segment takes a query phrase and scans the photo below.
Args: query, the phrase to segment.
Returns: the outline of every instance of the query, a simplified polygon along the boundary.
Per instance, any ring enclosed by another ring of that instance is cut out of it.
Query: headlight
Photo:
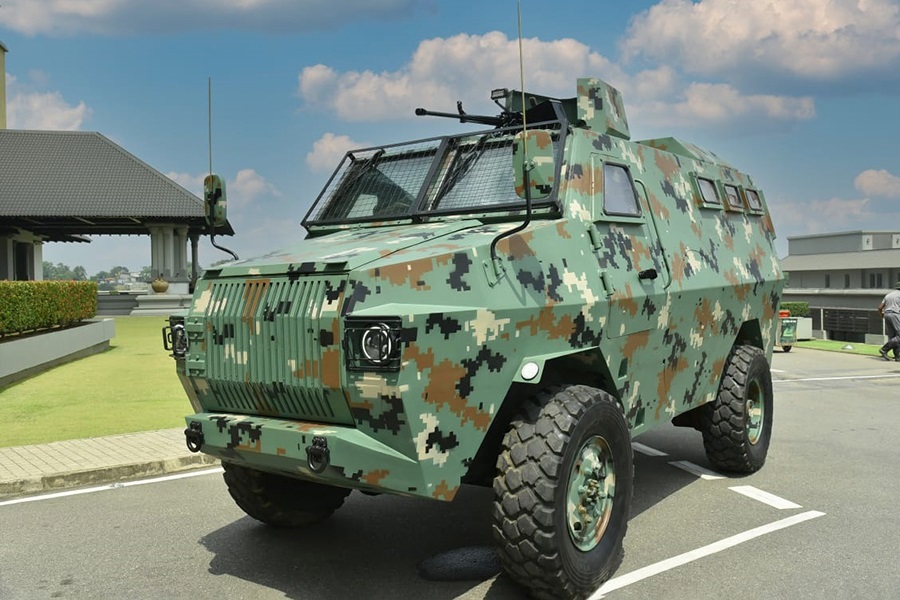
[[[345,330],[344,347],[348,369],[353,370],[376,371],[399,371],[401,350],[400,320],[395,318],[387,319],[356,319],[348,318],[345,322]]]
[[[170,318],[170,325],[163,328],[162,332],[164,349],[172,352],[171,356],[177,359],[183,359],[186,355],[189,348],[189,343],[186,330],[183,324],[183,318],[174,316]]]

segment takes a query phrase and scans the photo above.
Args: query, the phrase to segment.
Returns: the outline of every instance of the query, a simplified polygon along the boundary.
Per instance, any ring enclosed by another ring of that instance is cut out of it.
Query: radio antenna
[[[208,141],[209,163],[209,176],[213,177],[212,144],[212,113],[211,90],[211,77],[208,77]],[[208,205],[209,223],[209,230],[210,242],[213,247],[229,254],[233,257],[235,261],[239,260],[238,255],[232,251],[215,243],[215,225],[213,215],[213,209],[212,205]],[[205,203],[208,200],[204,199]]]
[[[524,75],[523,45],[522,32],[521,1],[517,0],[518,34],[519,60],[520,72],[520,85],[522,97],[522,107],[523,133],[527,131],[526,106],[526,97]],[[527,163],[527,143],[525,146],[525,157]]]
[[[522,116],[522,136],[521,141],[523,146],[524,170],[523,176],[526,211],[525,220],[515,227],[499,234],[492,240],[490,247],[491,261],[498,278],[504,270],[496,251],[497,244],[501,240],[518,233],[528,227],[532,219],[532,207],[529,172],[530,168],[528,157],[527,120],[526,115],[527,110],[525,89],[521,8],[520,0],[517,0],[518,34],[520,77],[522,100],[521,112]]]
[[[208,77],[208,141],[209,163],[209,173],[211,176],[213,172],[212,161],[212,117],[211,94],[211,77]]]

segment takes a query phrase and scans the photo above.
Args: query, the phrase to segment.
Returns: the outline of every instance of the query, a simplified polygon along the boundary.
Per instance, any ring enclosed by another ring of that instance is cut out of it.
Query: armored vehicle
[[[632,142],[620,92],[599,79],[578,79],[576,97],[565,99],[495,89],[499,117],[418,111],[482,125],[483,130],[348,152],[303,220],[306,238],[285,250],[207,270],[197,285],[189,311],[171,317],[165,336],[195,414],[186,417],[188,446],[221,459],[228,491],[245,513],[269,525],[291,527],[325,518],[341,506],[351,489],[451,501],[464,483],[494,487],[493,532],[505,571],[537,598],[578,598],[590,595],[620,565],[633,488],[632,437],[670,420],[700,430],[710,463],[723,471],[752,472],[763,466],[771,437],[773,399],[769,363],[772,355],[783,276],[773,247],[774,231],[763,193],[751,178],[708,151],[673,137]],[[210,174],[204,185],[211,220],[224,218],[225,189],[220,177]]]

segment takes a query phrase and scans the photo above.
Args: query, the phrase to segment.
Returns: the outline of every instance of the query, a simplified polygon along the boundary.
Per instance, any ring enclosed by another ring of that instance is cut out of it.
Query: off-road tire
[[[771,437],[773,409],[773,397],[770,367],[762,350],[753,346],[739,345],[732,350],[726,362],[716,399],[705,406],[702,415],[700,427],[708,460],[720,470],[742,473],[751,473],[760,469],[765,462]],[[754,418],[754,411],[762,410],[762,415]]]
[[[248,515],[266,524],[277,527],[297,527],[313,523],[326,518],[342,505],[350,490],[338,487],[328,486],[264,472],[223,461],[224,477],[229,493],[238,506]]]
[[[623,559],[623,547],[633,490],[633,459],[629,429],[621,409],[613,397],[599,389],[578,385],[551,388],[528,400],[511,424],[502,444],[493,486],[495,495],[492,530],[505,571],[537,599],[575,599],[587,597],[615,572]],[[594,547],[584,550],[579,548],[572,532],[569,512],[570,486],[580,471],[576,465],[586,464],[584,449],[599,438],[606,444],[615,479],[610,509],[604,513],[605,529],[599,530],[599,541],[588,541]]]

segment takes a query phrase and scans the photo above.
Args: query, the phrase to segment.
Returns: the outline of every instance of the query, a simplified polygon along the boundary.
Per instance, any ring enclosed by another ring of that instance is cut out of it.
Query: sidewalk
[[[191,453],[186,447],[182,428],[163,430],[4,448],[0,448],[0,499],[82,486],[104,484],[128,479],[154,476],[218,464],[218,460],[201,453]]]

